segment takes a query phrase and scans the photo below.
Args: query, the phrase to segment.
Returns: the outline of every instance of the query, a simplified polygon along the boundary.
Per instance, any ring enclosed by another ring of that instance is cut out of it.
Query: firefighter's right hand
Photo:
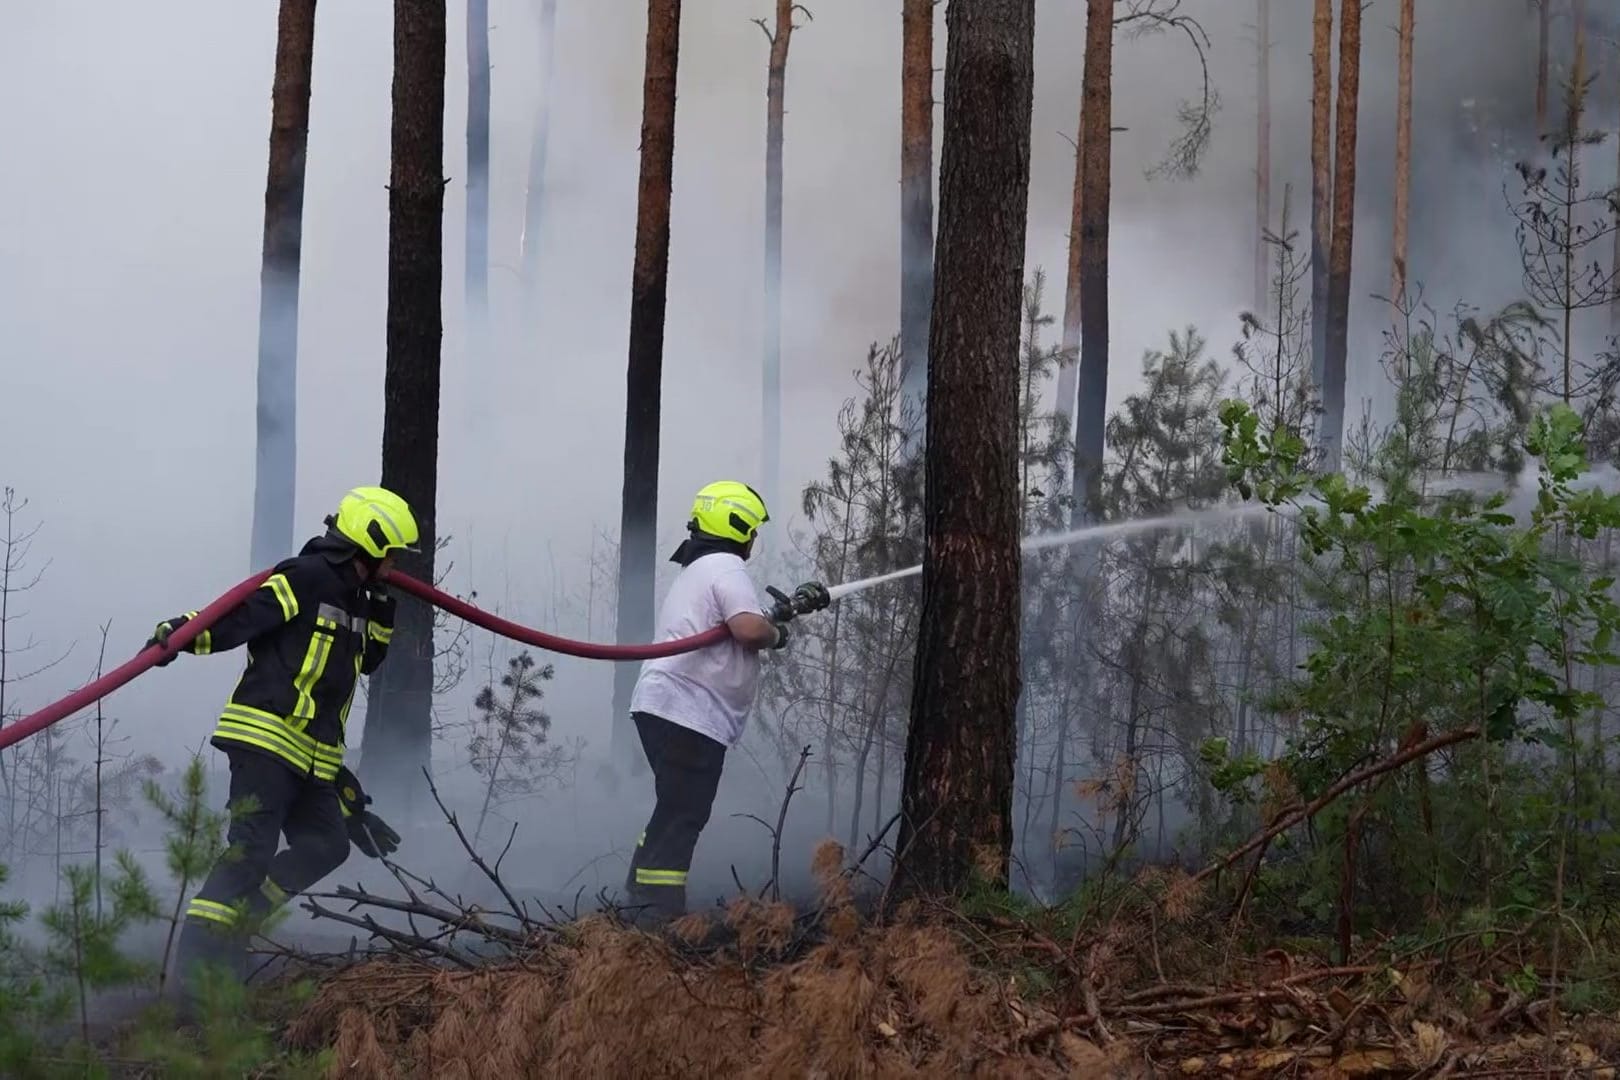
[[[351,841],[362,853],[372,858],[389,856],[398,849],[400,836],[377,815],[369,810],[347,818],[347,826]]]
[[[790,635],[786,623],[779,621],[772,622],[778,636],[770,649],[779,650],[785,648],[788,643]]]
[[[173,631],[172,625],[168,622],[162,622],[157,625],[152,635],[148,640],[143,648],[149,648],[155,646],[161,647],[165,646],[169,637]],[[178,653],[168,653],[156,662],[156,666],[163,667],[173,662]]]

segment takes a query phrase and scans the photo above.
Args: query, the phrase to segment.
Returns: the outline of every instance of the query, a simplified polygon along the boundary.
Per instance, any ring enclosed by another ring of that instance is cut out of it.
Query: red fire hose
[[[416,579],[391,571],[385,578],[387,583],[426,601],[466,621],[497,634],[543,650],[590,659],[636,661],[665,657],[693,651],[727,640],[730,631],[723,625],[693,636],[650,644],[612,645],[574,641],[522,626],[487,612]],[[251,595],[269,577],[269,570],[252,575],[205,607],[169,636],[165,645],[142,649],[135,657],[78,690],[11,725],[0,728],[0,750],[10,746],[96,702],[156,665],[167,654],[176,653]]]

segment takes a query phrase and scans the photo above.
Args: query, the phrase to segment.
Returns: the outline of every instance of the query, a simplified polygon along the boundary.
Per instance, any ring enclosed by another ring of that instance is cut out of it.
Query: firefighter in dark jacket
[[[344,763],[346,722],[359,676],[374,672],[384,660],[393,631],[395,601],[378,577],[399,550],[414,550],[419,528],[405,500],[381,487],[360,487],[345,495],[325,534],[310,540],[296,557],[281,562],[253,595],[191,641],[186,650],[203,656],[247,645],[248,664],[220,715],[210,743],[227,755],[230,769],[230,851],[218,861],[189,906],[176,961],[183,978],[194,979],[198,962],[221,967],[240,979],[245,973],[247,938],[266,915],[341,866],[352,842],[371,858],[392,853],[400,837],[364,806],[370,801]],[[160,645],[196,612],[160,623],[147,646]],[[279,837],[284,834],[289,846],[278,854]]]

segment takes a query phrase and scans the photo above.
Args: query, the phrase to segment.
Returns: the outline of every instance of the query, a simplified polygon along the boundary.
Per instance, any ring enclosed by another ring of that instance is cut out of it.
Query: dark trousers
[[[237,971],[245,960],[246,935],[262,917],[336,870],[348,857],[350,842],[334,785],[299,774],[269,755],[234,748],[226,750],[230,768],[229,808],[232,815],[227,836],[231,848],[216,863],[189,906],[178,953],[181,970],[198,962],[218,963]],[[277,854],[282,834],[290,846]]]
[[[656,805],[632,858],[626,886],[634,905],[650,907],[657,915],[676,916],[686,911],[686,883],[697,839],[709,820],[723,768],[726,747],[718,741],[654,715],[639,712],[632,715],[655,782]]]

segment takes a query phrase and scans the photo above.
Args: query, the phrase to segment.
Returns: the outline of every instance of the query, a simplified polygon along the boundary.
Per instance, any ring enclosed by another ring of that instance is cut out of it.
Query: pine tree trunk
[[[1538,16],[1538,40],[1535,108],[1536,112],[1536,130],[1538,135],[1545,135],[1549,104],[1550,8],[1551,0],[1537,0]]]
[[[786,67],[793,28],[793,0],[776,0],[774,30],[767,33],[770,43],[768,62],[765,191],[765,291],[762,418],[763,462],[762,492],[768,507],[777,505],[780,492],[781,452],[781,365],[783,182],[783,157]]]
[[[1344,0],[1341,6],[1338,87],[1335,122],[1332,241],[1329,258],[1329,308],[1327,353],[1324,366],[1323,401],[1323,427],[1324,467],[1330,471],[1338,469],[1341,457],[1347,374],[1348,329],[1352,262],[1361,32],[1361,5],[1359,0]]]
[[[257,383],[257,429],[255,495],[250,557],[254,570],[267,567],[293,554],[293,525],[296,478],[296,394],[298,310],[302,223],[316,0],[281,0],[272,99],[272,114],[263,237]]]
[[[1019,695],[1018,352],[1028,198],[1033,71],[1034,0],[983,0],[948,7],[939,229],[929,351],[930,374],[925,471],[926,552],[922,574],[922,606],[904,776],[900,874],[905,889],[953,893],[974,879],[1005,887],[1012,844],[1016,703]]]
[[[382,461],[382,484],[408,500],[420,528],[419,552],[399,559],[400,570],[424,581],[433,581],[442,322],[444,100],[446,64],[446,0],[396,0],[394,7],[394,49],[389,196],[389,258]],[[420,770],[430,764],[434,650],[431,609],[423,603],[402,602],[388,660],[372,680],[363,744],[368,789],[376,787],[379,802],[397,803],[408,817],[421,781]]]
[[[468,67],[466,207],[464,275],[469,367],[476,372],[486,367],[489,345],[488,300],[491,77],[489,47],[489,0],[467,0],[467,63]]]
[[[1269,54],[1271,46],[1270,24],[1271,0],[1258,0],[1257,21],[1257,121],[1256,212],[1254,304],[1256,313],[1263,312],[1269,303],[1270,279],[1270,246],[1265,239],[1270,226],[1271,170],[1271,99]]]
[[[1328,292],[1328,262],[1332,228],[1332,0],[1315,0],[1313,24],[1311,162],[1312,175],[1311,260],[1311,365],[1313,385],[1320,391],[1324,384],[1324,366],[1327,354]]]
[[[919,405],[925,400],[927,380],[927,355],[933,276],[933,0],[903,0],[901,159],[901,389],[906,398]]]
[[[521,247],[523,274],[533,302],[538,282],[541,227],[544,204],[544,188],[554,81],[556,20],[557,0],[540,0],[540,41],[542,84],[531,142],[524,222]]]
[[[1397,131],[1395,158],[1394,230],[1391,298],[1398,303],[1404,302],[1407,285],[1407,259],[1412,130],[1413,80],[1413,40],[1415,28],[1415,0],[1401,0],[1400,14]]]
[[[653,632],[662,365],[667,288],[681,0],[648,0],[636,239],[630,315],[617,617],[617,640],[626,643],[649,641]],[[614,759],[639,767],[634,729],[629,720],[629,703],[637,673],[637,664],[616,665],[612,722]]]
[[[1109,360],[1109,246],[1111,168],[1113,0],[1088,0],[1088,7],[1080,132],[1078,203],[1079,240],[1078,265],[1079,348],[1074,472],[1073,476],[1074,516],[1076,524],[1093,520],[1104,447]]]

